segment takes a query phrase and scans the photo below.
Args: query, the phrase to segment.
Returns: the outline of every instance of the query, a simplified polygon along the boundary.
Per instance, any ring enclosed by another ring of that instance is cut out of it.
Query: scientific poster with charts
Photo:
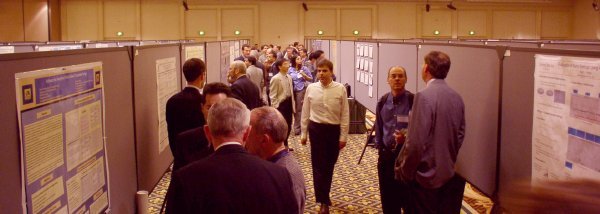
[[[104,111],[102,62],[91,63],[26,72],[15,74],[15,79],[21,148],[21,159],[22,185],[25,207],[24,213],[104,213],[109,207],[108,173],[104,132]]]
[[[174,57],[156,60],[156,67],[157,93],[158,117],[158,126],[159,153],[163,152],[169,144],[166,117],[166,104],[169,98],[178,92],[179,90],[176,65],[176,58]]]
[[[197,58],[202,60],[205,61],[204,56],[204,46],[200,45],[196,46],[185,46],[185,59],[186,61],[189,59],[193,58]]]
[[[574,178],[586,178],[600,180],[600,59],[543,55],[536,55],[535,66],[534,101],[532,144],[532,183],[535,184],[540,181],[547,180],[564,180]]]

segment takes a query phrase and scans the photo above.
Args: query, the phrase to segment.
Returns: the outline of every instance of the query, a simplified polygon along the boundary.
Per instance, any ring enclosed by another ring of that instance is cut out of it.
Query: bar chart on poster
[[[545,180],[564,180],[574,178],[583,178],[600,180],[600,122],[600,60],[590,58],[543,55],[537,54],[535,60],[534,106],[533,119],[532,150],[532,184]]]
[[[104,109],[102,67],[102,62],[91,63],[19,73],[15,74],[18,114],[21,139],[21,151],[22,187],[26,201],[26,213],[99,213],[109,208],[108,189],[108,175],[104,137]]]

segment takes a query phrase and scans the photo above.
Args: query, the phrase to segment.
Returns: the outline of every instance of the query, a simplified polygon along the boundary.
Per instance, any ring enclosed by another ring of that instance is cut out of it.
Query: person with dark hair
[[[260,51],[260,55],[258,59],[259,62],[264,64],[267,59],[267,52],[270,47],[268,46],[270,45],[263,45]],[[266,66],[265,67],[266,69]]]
[[[194,161],[199,160],[209,155],[213,152],[213,148],[210,145],[207,139],[202,126],[181,132],[177,135],[176,140],[178,144],[175,151],[173,151],[174,156],[173,171],[175,171],[185,166]],[[230,87],[220,82],[215,82],[204,85],[203,92],[204,99],[202,105],[202,113],[206,119],[208,111],[212,105],[226,98],[231,96],[231,91]]]
[[[271,79],[270,86],[270,95],[271,106],[279,110],[284,117],[287,123],[288,128],[287,133],[288,137],[291,130],[292,118],[295,111],[295,101],[293,97],[293,85],[292,78],[288,71],[290,67],[290,63],[288,59],[283,58],[276,61],[273,66],[278,67],[279,72]],[[287,149],[289,147],[288,140],[286,136],[284,143]]]
[[[339,155],[340,150],[346,146],[350,120],[349,111],[349,106],[345,87],[340,83],[333,81],[333,65],[331,61],[324,59],[317,63],[317,71],[319,82],[310,84],[306,90],[303,106],[301,125],[301,145],[307,144],[307,137],[310,138],[311,164],[313,172],[313,176],[316,202],[321,203],[320,209],[320,213],[329,213],[329,208],[331,201],[329,195],[332,183],[334,167]]]
[[[248,56],[250,57],[247,57],[245,63],[247,67],[246,71],[246,75],[260,90],[261,99],[262,99],[265,104],[266,99],[264,99],[265,93],[264,86],[264,79],[263,70],[255,66],[257,62],[256,57],[252,56]]]
[[[433,51],[426,55],[422,69],[422,78],[427,86],[416,94],[410,118],[410,124],[405,142],[396,161],[395,168],[395,177],[407,183],[410,196],[406,208],[407,213],[460,213],[465,184],[465,180],[455,173],[455,166],[459,150],[462,145],[465,135],[465,118],[464,103],[461,96],[446,83],[445,79],[449,71],[451,63],[449,56],[443,52]]]
[[[205,118],[201,112],[202,107],[203,97],[200,91],[204,84],[206,75],[206,65],[201,59],[195,58],[191,58],[186,61],[183,66],[183,70],[184,76],[187,82],[187,86],[180,92],[169,98],[166,105],[166,118],[169,144],[172,154],[176,150],[177,144],[176,139],[176,135],[186,130],[202,126],[205,124]]]
[[[309,69],[302,65],[302,59],[298,56],[295,55],[290,58],[291,66],[288,73],[292,76],[295,105],[295,109],[293,126],[293,130],[295,135],[300,135],[301,129],[300,120],[305,91],[309,83],[313,81],[312,75],[309,70]]]
[[[213,154],[203,159],[196,161],[173,173],[171,184],[168,190],[170,194],[167,200],[166,214],[192,213],[257,213],[296,214],[299,210],[294,191],[292,180],[287,169],[249,154],[242,145],[246,140],[251,129],[250,124],[250,112],[243,103],[236,99],[226,98],[215,104],[208,110],[207,125],[203,127],[207,137],[215,150]]]
[[[247,105],[248,109],[253,109],[264,105],[260,96],[260,89],[247,77],[246,72],[246,66],[244,62],[240,61],[235,61],[230,64],[230,68],[228,74],[228,81],[233,84],[231,86],[232,93],[234,98],[238,99]]]
[[[407,81],[406,70],[400,66],[393,66],[388,70],[387,81],[390,87],[390,92],[384,94],[377,103],[376,108],[376,116],[374,129],[375,133],[375,142],[379,156],[377,164],[379,183],[380,195],[383,213],[402,213],[401,209],[405,206],[408,194],[406,185],[395,180],[394,165],[405,138],[406,129],[408,126],[408,117],[414,96],[411,92],[405,89],[405,85]]]
[[[241,61],[245,61],[245,60],[249,55],[250,57],[251,46],[248,44],[243,44],[241,48],[242,52],[242,53],[243,54],[238,57],[234,59],[234,61],[237,60]]]
[[[290,174],[299,208],[299,213],[304,213],[306,197],[305,181],[302,170],[293,154],[288,151],[283,143],[287,136],[287,128],[285,119],[277,109],[265,106],[251,110],[251,115],[250,124],[252,128],[248,136],[245,147],[249,153],[256,155],[263,159],[286,168]]]
[[[318,62],[319,61],[325,58],[324,56],[324,52],[321,50],[316,50],[316,51],[310,54],[308,59],[309,59],[311,66],[308,68],[311,70],[313,78],[314,77],[318,77],[316,76],[317,71],[316,73],[317,66],[316,66]],[[318,79],[319,78],[314,78],[314,82],[316,82]]]

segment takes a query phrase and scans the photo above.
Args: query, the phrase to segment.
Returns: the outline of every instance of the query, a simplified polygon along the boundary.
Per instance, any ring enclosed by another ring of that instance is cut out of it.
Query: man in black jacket
[[[251,110],[264,105],[260,96],[260,91],[258,87],[246,76],[246,64],[242,61],[235,61],[231,63],[230,68],[228,74],[228,80],[231,84],[232,96],[246,104],[247,108]]]
[[[172,154],[176,149],[177,144],[176,139],[177,134],[190,129],[203,126],[205,123],[205,118],[201,112],[203,97],[200,91],[204,84],[206,75],[206,66],[204,62],[197,58],[193,58],[186,61],[183,66],[183,72],[188,85],[180,92],[174,95],[167,101],[166,108],[166,118],[169,142],[170,147]]]

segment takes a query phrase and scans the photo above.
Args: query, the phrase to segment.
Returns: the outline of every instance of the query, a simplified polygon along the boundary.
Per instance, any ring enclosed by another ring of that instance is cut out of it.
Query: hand
[[[346,142],[344,141],[339,141],[339,150],[343,149],[346,145]]]
[[[404,144],[404,143],[406,139],[406,134],[404,133],[400,130],[395,130],[393,135],[396,143],[396,146]]]
[[[305,138],[301,138],[300,142],[302,146],[303,145],[306,145],[307,143],[307,139]]]

